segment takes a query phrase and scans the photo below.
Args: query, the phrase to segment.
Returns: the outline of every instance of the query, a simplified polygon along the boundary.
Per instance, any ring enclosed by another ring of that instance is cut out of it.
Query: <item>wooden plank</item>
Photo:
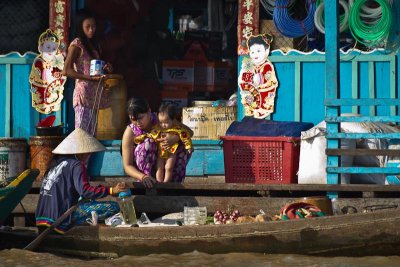
[[[336,167],[327,167],[327,172],[342,173],[369,173],[371,174],[376,173],[381,174],[379,173],[386,174],[400,174],[400,168],[394,167]]]
[[[218,210],[226,210],[230,207],[238,209],[242,214],[251,215],[258,214],[260,209],[264,211],[270,216],[278,214],[283,206],[294,201],[300,201],[302,197],[277,197],[273,198],[257,197],[220,197],[198,196],[148,196],[140,195],[134,197],[134,204],[137,213],[145,212],[149,214],[165,214],[177,212],[182,212],[184,206],[206,206],[208,213],[212,213]],[[337,198],[338,209],[341,210],[345,207],[353,207],[360,212],[367,207],[378,209],[387,206],[400,205],[400,198],[396,197],[390,198],[358,198]],[[22,202],[27,213],[34,213],[36,208],[36,204],[38,200],[38,195],[27,195]],[[19,205],[13,212],[13,214],[21,214],[24,212]],[[116,200],[110,197],[103,200]]]
[[[186,170],[187,175],[194,176],[202,176],[205,174],[204,165],[206,159],[204,153],[205,155],[205,151],[201,149],[196,149],[195,147],[195,151],[192,154],[190,159],[187,165]]]
[[[396,67],[396,60],[394,56],[390,62],[389,79],[390,89],[390,98],[392,99],[396,99],[396,74],[398,73]],[[390,114],[393,116],[397,115],[396,108],[397,107],[391,106],[390,109]]]
[[[352,74],[351,72],[352,78],[352,87],[351,85],[352,97],[354,99],[358,99],[359,97],[359,85],[358,81],[359,77],[359,72],[358,74],[359,69],[358,67],[359,63],[356,61],[352,61]],[[357,106],[353,106],[352,108],[352,112],[358,114],[359,112],[359,107]]]
[[[301,78],[302,70],[301,65],[299,61],[296,61],[295,64],[295,69],[294,73],[295,75],[294,98],[294,121],[300,121],[301,119],[301,97],[300,99],[301,93],[300,95],[301,89]]]
[[[273,53],[269,56],[269,60],[274,63],[302,62],[325,62],[325,56],[317,53],[310,54],[306,55],[297,53],[299,52],[294,51],[284,55],[278,51]],[[394,59],[396,57],[393,55],[383,55],[378,52],[371,54],[361,54],[358,52],[354,52],[346,54],[340,54],[340,61],[347,62],[350,58],[352,62],[388,62]]]
[[[400,137],[400,132],[396,133],[336,133],[330,132],[332,133],[327,133],[326,138],[329,139],[359,139],[364,138],[371,139],[399,139]]]
[[[34,59],[35,58],[23,57],[14,57],[16,58],[8,57],[0,57],[0,64],[14,64],[12,65],[19,64],[32,64]]]
[[[39,113],[31,107],[32,105],[31,94],[29,88],[30,88],[29,77],[28,79],[31,68],[31,65],[13,65],[12,68],[12,73],[11,77],[12,81],[11,96],[11,106],[12,118],[11,131],[12,137],[25,138],[35,133],[34,128],[37,122],[31,121],[31,113]]]
[[[400,104],[400,99],[383,98],[373,99],[362,98],[358,99],[352,99],[346,98],[338,99],[335,97],[327,97],[324,101],[325,105],[328,106],[356,106],[354,105],[361,106],[399,106]]]
[[[194,195],[202,192],[209,195],[218,194],[214,191],[219,191],[220,193],[229,194],[233,196],[242,194],[241,191],[254,191],[252,192],[263,191],[292,192],[300,192],[304,193],[317,192],[338,191],[343,192],[362,192],[366,191],[385,192],[400,192],[398,185],[383,185],[361,184],[289,184],[256,184],[224,183],[157,183],[154,188],[160,192],[160,194],[178,194],[182,195],[184,190],[188,194]],[[90,184],[97,185],[101,184],[103,185],[110,186],[114,185],[118,182],[125,182],[129,188],[132,188],[136,194],[146,194],[146,189],[142,183],[138,182],[133,182],[133,179],[128,177],[94,177],[94,181]],[[34,193],[38,194],[40,182],[33,182]]]
[[[393,156],[400,156],[400,150],[379,149],[326,149],[325,152],[327,155],[348,156],[376,156],[380,155]]]
[[[237,120],[240,121],[244,118],[244,108],[240,101],[241,101],[241,93],[240,95],[241,90],[237,83],[236,84],[237,102],[238,103],[237,108]],[[242,66],[242,62],[245,57],[246,56],[240,55],[238,55],[237,73],[239,74],[241,70]]]
[[[12,99],[11,92],[11,66],[10,64],[6,64],[6,69],[5,78],[6,82],[5,95],[5,108],[4,112],[5,120],[5,137],[11,137],[11,97]]]
[[[203,145],[207,146],[209,145],[214,146],[216,145],[220,146],[222,141],[220,140],[194,140],[191,142],[195,145]]]
[[[368,92],[369,98],[370,100],[374,100],[376,99],[375,90],[375,66],[374,62],[369,62],[368,65],[368,82],[369,80],[368,86]],[[376,115],[376,111],[375,106],[370,106],[369,110],[369,114],[370,116],[374,116]]]
[[[324,118],[326,122],[381,122],[385,123],[396,122],[400,122],[400,116],[372,116],[374,117],[366,116],[356,116],[336,117],[332,117],[328,116]]]
[[[224,156],[222,148],[217,146],[213,149],[208,149],[204,150],[204,162],[203,160],[204,168],[204,175],[225,175]],[[189,175],[189,173],[186,174]]]
[[[361,184],[348,184],[344,185],[338,184],[332,185],[334,184],[256,184],[224,183],[202,183],[204,184],[196,183],[157,183],[155,189],[176,191],[183,190],[203,190],[211,192],[214,191],[223,191],[229,193],[234,194],[234,191],[258,191],[262,190],[281,191],[303,191],[307,192],[320,191],[332,191],[332,190],[345,192],[360,191],[398,192],[400,192],[398,186],[394,185],[383,185]],[[144,185],[139,182],[132,183],[132,178],[126,177],[120,177],[116,178],[110,177],[99,177],[93,184],[115,185],[115,183],[125,181],[130,188],[141,189],[145,189]]]
[[[339,37],[338,22],[337,18],[339,13],[337,1],[326,1],[324,6],[325,20],[325,63],[325,94],[327,99],[335,99],[339,96],[340,88],[340,74],[339,51],[338,43]],[[338,116],[340,112],[340,108],[326,104],[326,116]],[[339,177],[337,173],[327,171],[327,184],[337,184],[339,181]],[[335,134],[339,131],[339,127],[338,123],[328,122],[326,124],[327,133]],[[339,166],[339,158],[336,156],[327,156],[327,167],[334,167]],[[339,144],[338,140],[327,139],[327,148],[338,148]]]

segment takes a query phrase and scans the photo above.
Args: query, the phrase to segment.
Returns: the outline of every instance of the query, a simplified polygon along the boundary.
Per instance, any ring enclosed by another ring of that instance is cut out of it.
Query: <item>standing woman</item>
[[[103,89],[103,85],[102,80],[106,79],[106,75],[90,76],[90,61],[94,59],[101,59],[101,50],[99,45],[96,40],[95,34],[96,30],[96,21],[94,15],[87,10],[79,10],[76,16],[76,33],[77,37],[72,41],[68,49],[67,55],[63,72],[63,75],[75,79],[75,87],[73,95],[73,105],[75,113],[75,128],[80,127],[89,133],[94,136],[96,129],[98,108],[102,109],[109,106],[109,100],[108,91]],[[104,70],[109,74],[112,70],[112,66],[108,63],[104,65]]]

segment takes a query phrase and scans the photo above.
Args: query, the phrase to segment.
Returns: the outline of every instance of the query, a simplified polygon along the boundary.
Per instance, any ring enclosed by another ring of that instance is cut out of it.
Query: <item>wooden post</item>
[[[325,0],[324,4],[325,22],[325,49],[326,53],[325,55],[326,59],[325,70],[325,99],[336,99],[340,98],[339,94],[340,90],[339,53],[338,44],[339,44],[338,9],[338,1],[334,0]],[[340,110],[340,106],[326,106],[326,116],[333,117],[338,117]],[[340,124],[337,122],[327,122],[326,127],[328,133],[338,133]],[[336,184],[340,182],[338,173],[327,173],[327,184]],[[339,160],[339,156],[327,156],[327,167],[338,167]],[[327,148],[338,148],[340,144],[339,139],[327,139]]]
[[[71,0],[49,0],[49,28],[60,37],[60,50],[65,57],[68,46],[71,20]],[[62,111],[56,111],[56,120],[54,125],[60,125],[62,118]]]
[[[259,18],[259,14],[260,0],[238,0],[238,21],[237,28],[238,46],[237,50],[238,56],[238,73],[240,72],[242,61],[248,54],[247,43],[247,37],[251,35],[255,35],[259,34],[260,22]],[[239,102],[241,101],[240,90],[238,86],[237,91],[238,99],[238,103],[237,120],[241,121],[244,116],[244,112],[243,105]]]

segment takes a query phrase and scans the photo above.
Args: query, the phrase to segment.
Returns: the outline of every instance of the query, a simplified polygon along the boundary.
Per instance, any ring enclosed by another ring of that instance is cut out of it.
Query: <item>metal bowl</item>
[[[50,127],[43,127],[37,126],[36,129],[37,136],[62,136],[63,134],[63,124],[59,125]]]

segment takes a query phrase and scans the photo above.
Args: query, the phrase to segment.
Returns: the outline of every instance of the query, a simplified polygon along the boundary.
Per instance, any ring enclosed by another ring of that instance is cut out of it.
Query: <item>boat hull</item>
[[[114,228],[102,226],[90,227],[91,226],[75,227],[63,236],[53,235],[44,240],[40,249],[44,251],[80,256],[105,257],[116,257],[126,255],[144,255],[164,253],[169,254],[178,254],[195,251],[213,254],[239,252],[248,252],[272,254],[280,253],[333,256],[400,255],[400,230],[397,226],[400,222],[400,212],[396,209],[358,214],[353,214],[296,220],[224,225],[212,225],[169,227],[152,227]],[[1,240],[19,240],[19,243],[28,242],[35,237],[30,233],[21,233],[0,231]]]
[[[40,170],[34,169],[28,169],[23,172],[17,177],[6,187],[0,190],[1,195],[0,196],[0,223],[7,218],[7,217],[24,197],[28,193],[32,186],[33,182],[38,175]]]

